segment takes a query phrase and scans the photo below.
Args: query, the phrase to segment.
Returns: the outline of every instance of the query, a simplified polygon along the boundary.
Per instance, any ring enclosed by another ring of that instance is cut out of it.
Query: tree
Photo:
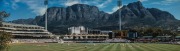
[[[148,27],[150,28],[142,28],[134,29],[142,36],[152,36],[154,38],[162,34],[163,32],[164,31],[160,28],[154,28]]]
[[[0,21],[1,21],[5,20],[3,19],[9,17],[11,15],[9,14],[4,11],[0,11]]]
[[[0,37],[0,51],[8,51],[9,45],[9,44],[11,41],[11,37],[12,37],[11,33],[6,33],[8,32],[1,31],[0,34],[1,32]]]
[[[171,33],[171,37],[174,42],[177,35],[178,35],[177,32],[173,31]]]
[[[141,28],[135,28],[137,29],[133,29],[139,34],[141,35],[139,36],[145,36],[145,29]]]
[[[0,29],[1,30],[0,33],[0,51],[8,51],[9,45],[9,44],[11,41],[11,37],[12,37],[11,33],[5,32],[4,31]],[[8,14],[4,11],[0,11],[0,26],[2,26],[2,24],[3,20],[9,16],[11,14]]]
[[[10,16],[10,14],[9,14],[4,11],[0,11],[0,26],[2,26],[2,23],[4,19]]]
[[[154,38],[160,35],[161,33],[162,35],[162,29],[158,28],[153,28],[152,30],[152,34],[153,38]]]

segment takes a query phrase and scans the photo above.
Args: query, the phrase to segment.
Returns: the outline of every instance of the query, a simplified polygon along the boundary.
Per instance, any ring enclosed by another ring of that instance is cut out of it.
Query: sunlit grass
[[[10,50],[11,51],[180,51],[180,45],[163,44],[152,44],[136,43],[100,43],[102,44],[98,43],[81,43],[69,44],[65,43],[67,44],[50,43],[45,43],[47,44],[12,44]]]

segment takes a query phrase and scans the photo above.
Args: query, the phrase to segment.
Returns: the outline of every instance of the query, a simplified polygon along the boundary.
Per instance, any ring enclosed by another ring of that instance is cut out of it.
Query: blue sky
[[[43,0],[0,0],[0,11],[5,10],[7,12],[11,14],[11,16],[5,20],[9,21],[12,20],[20,19],[35,18],[35,16],[42,15],[44,14],[46,9],[44,5],[42,4],[44,4]],[[65,7],[70,6],[74,4],[78,4],[78,3],[91,5],[96,6],[102,11],[104,11],[111,14],[112,13],[116,11],[118,9],[116,5],[117,4],[116,1],[118,0],[49,0],[49,7]],[[140,0],[146,8],[156,8],[160,9],[164,11],[167,11],[174,15],[175,17],[176,18],[180,20],[180,5],[179,7],[180,3],[180,0]],[[129,3],[139,1],[137,0],[121,0],[123,1],[123,5],[127,5]]]

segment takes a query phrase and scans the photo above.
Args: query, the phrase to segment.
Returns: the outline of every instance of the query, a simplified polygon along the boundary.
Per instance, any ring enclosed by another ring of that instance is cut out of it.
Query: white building
[[[85,27],[83,26],[79,26],[77,27],[72,27],[68,28],[69,33],[72,34],[84,34],[85,32]]]
[[[97,41],[98,42],[108,39],[109,35],[107,34],[112,31],[106,31],[96,30],[88,29],[87,27],[87,29],[83,26],[79,26],[77,27],[72,27],[68,28],[69,34],[70,35],[64,35],[64,38],[62,38],[66,41],[73,41],[76,42],[74,41],[79,42],[94,41]]]

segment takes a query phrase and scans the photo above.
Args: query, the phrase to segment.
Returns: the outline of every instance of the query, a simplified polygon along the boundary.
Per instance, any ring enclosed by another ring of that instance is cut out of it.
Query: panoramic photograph
[[[180,0],[0,0],[0,51],[180,51]]]

